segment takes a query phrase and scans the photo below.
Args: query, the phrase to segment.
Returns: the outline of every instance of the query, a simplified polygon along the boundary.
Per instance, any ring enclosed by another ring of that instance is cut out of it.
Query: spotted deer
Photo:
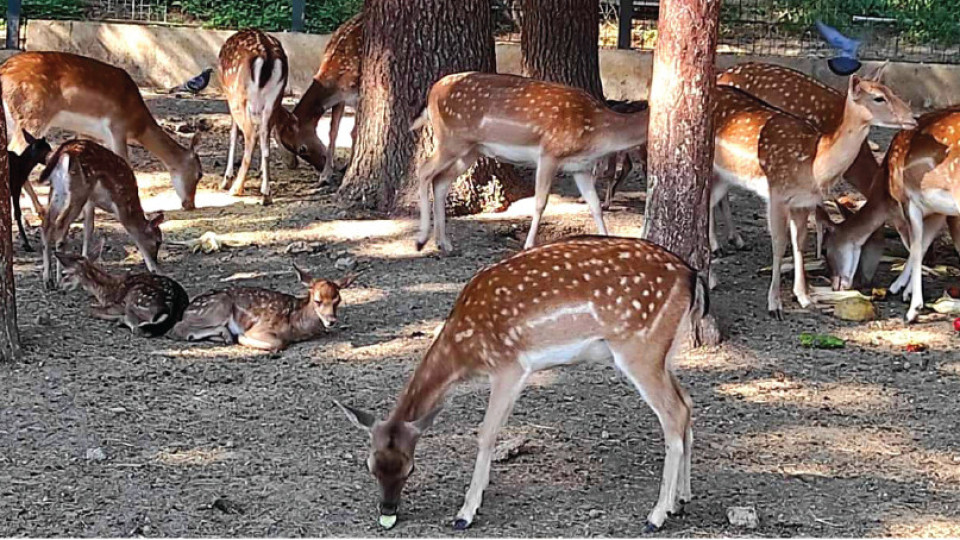
[[[380,516],[396,516],[403,488],[413,471],[415,448],[420,436],[432,424],[453,384],[475,375],[488,375],[491,386],[489,401],[479,435],[479,450],[471,484],[453,526],[463,530],[473,522],[486,489],[496,439],[531,373],[584,360],[610,361],[625,374],[656,414],[664,432],[666,452],[658,502],[648,516],[645,531],[655,530],[691,496],[690,473],[692,434],[690,397],[671,370],[670,358],[689,343],[686,338],[698,330],[708,307],[707,290],[697,274],[678,257],[645,240],[612,237],[573,237],[523,251],[477,273],[461,291],[441,331],[408,381],[388,419],[379,421],[370,413],[338,403],[352,422],[370,433],[371,449],[366,465],[381,487]],[[396,518],[384,520],[380,522],[390,527]]]
[[[55,253],[56,258],[64,266],[63,285],[68,288],[81,287],[94,297],[96,301],[91,310],[91,315],[96,318],[116,322],[137,334],[149,337],[161,336],[171,329],[180,318],[189,302],[189,297],[181,285],[170,277],[149,273],[138,273],[120,276],[111,275],[95,263],[99,255],[99,251],[89,258],[73,254]]]
[[[33,249],[28,240],[24,229],[20,199],[23,188],[29,180],[29,176],[37,165],[44,164],[52,150],[45,138],[35,138],[25,130],[22,134],[27,145],[21,154],[8,150],[9,178],[9,186],[14,216],[18,226],[19,235],[24,251],[32,252]],[[38,210],[38,215],[43,215],[42,207]]]
[[[584,91],[567,86],[517,76],[474,72],[466,72],[446,76],[433,85],[429,93],[427,106],[411,128],[416,130],[430,123],[436,145],[435,154],[419,169],[421,223],[416,245],[418,250],[424,247],[430,236],[430,196],[432,191],[436,241],[443,251],[452,251],[452,245],[446,236],[444,202],[452,182],[482,155],[517,164],[536,165],[535,205],[531,227],[524,246],[533,246],[554,178],[558,171],[572,173],[581,194],[589,207],[599,232],[606,236],[600,201],[597,195],[593,170],[598,161],[610,154],[644,144],[647,137],[648,111],[631,114],[616,113]]]
[[[327,110],[332,111],[326,157],[321,174],[321,181],[329,182],[333,174],[335,162],[334,156],[340,125],[346,106],[355,107],[359,100],[360,74],[363,45],[363,16],[362,12],[337,28],[326,47],[319,68],[310,85],[293,110],[294,115],[304,130],[311,129],[316,132],[318,122]],[[356,125],[351,136],[355,139]]]
[[[619,152],[610,157],[606,163],[601,162],[601,166],[605,169],[599,176],[608,178],[604,201],[602,205],[602,210],[608,210],[611,206],[614,195],[622,181],[636,168],[646,178],[646,166],[647,148],[645,143],[637,147]],[[635,113],[644,111],[649,108],[647,101],[615,100],[606,100],[606,105],[616,112],[623,113]]]
[[[780,295],[780,266],[788,238],[793,245],[794,271],[794,293],[803,309],[813,304],[807,292],[802,253],[809,213],[821,203],[825,194],[850,167],[860,151],[872,125],[899,128],[916,126],[910,107],[880,82],[865,80],[855,75],[850,78],[842,122],[833,130],[825,134],[808,122],[772,107],[744,92],[729,86],[717,86],[715,105],[715,153],[711,199],[713,203],[721,199],[733,184],[751,191],[767,201],[769,230],[771,235],[773,256],[773,275],[768,295],[768,310],[782,320],[782,305]]]
[[[162,212],[148,220],[143,213],[134,174],[125,160],[110,150],[92,141],[74,139],[63,143],[51,156],[40,178],[50,182],[49,204],[41,226],[41,237],[43,244],[43,280],[47,289],[54,289],[61,281],[62,267],[58,260],[56,267],[56,280],[51,275],[53,249],[61,250],[70,226],[83,212],[84,216],[84,229],[82,255],[86,256],[93,239],[96,207],[115,216],[134,240],[150,272],[156,272],[158,252],[162,242],[162,233],[159,227],[164,218]]]
[[[219,75],[228,103],[232,118],[226,171],[220,189],[230,188],[231,195],[238,196],[243,194],[245,181],[252,159],[255,146],[259,141],[261,161],[261,195],[263,204],[269,204],[272,200],[269,183],[269,131],[275,127],[282,145],[291,152],[305,159],[319,169],[324,165],[325,148],[316,135],[315,130],[301,124],[295,115],[286,110],[281,103],[288,78],[288,60],[279,40],[256,29],[247,29],[236,33],[226,40],[219,53]],[[240,167],[231,185],[235,162],[235,151],[238,127],[244,137],[244,151]]]
[[[20,151],[28,144],[21,133],[25,130],[36,136],[44,136],[50,128],[64,129],[97,139],[128,161],[128,141],[136,142],[159,159],[170,172],[173,186],[185,209],[194,209],[197,186],[202,176],[202,166],[195,150],[199,140],[198,132],[187,147],[183,147],[158,124],[148,109],[134,81],[124,70],[88,57],[61,52],[24,52],[11,57],[0,66],[0,78],[2,82],[2,100],[7,122],[7,132],[11,150]],[[42,208],[32,186],[27,181],[24,188],[38,213]]]
[[[187,308],[180,322],[174,327],[171,335],[177,339],[188,341],[214,340],[267,351],[282,351],[291,344],[316,338],[337,323],[337,309],[341,302],[340,291],[350,286],[357,277],[353,274],[337,280],[316,279],[295,265],[294,269],[301,283],[308,288],[308,297],[302,298],[262,288],[240,287],[206,293],[194,299]]]

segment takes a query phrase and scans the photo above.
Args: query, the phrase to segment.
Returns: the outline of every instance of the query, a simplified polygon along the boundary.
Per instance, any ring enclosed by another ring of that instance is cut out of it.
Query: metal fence
[[[862,40],[861,57],[867,60],[888,60],[912,62],[960,63],[960,0],[724,0],[721,10],[718,51],[724,53],[781,56],[828,56],[834,53],[815,30],[814,21],[820,18],[850,36]],[[651,50],[656,46],[659,0],[637,0],[622,4],[620,0],[600,0],[600,47]],[[519,0],[494,0],[495,17],[500,41],[520,42],[519,22],[522,14]],[[632,22],[628,25],[622,20],[625,12]]]

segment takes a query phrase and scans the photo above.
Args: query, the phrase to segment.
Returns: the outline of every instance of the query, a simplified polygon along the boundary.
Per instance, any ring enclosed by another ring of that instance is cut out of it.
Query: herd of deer
[[[607,237],[594,175],[598,165],[621,164],[621,171],[607,192],[606,206],[629,164],[644,165],[648,114],[645,106],[621,103],[611,108],[575,88],[514,76],[472,72],[449,75],[436,82],[412,128],[431,127],[437,150],[420,169],[420,250],[433,234],[442,251],[453,250],[445,230],[444,198],[452,182],[482,156],[536,167],[535,208],[525,250],[477,273],[458,296],[449,317],[386,420],[338,402],[351,421],[370,433],[372,449],[366,464],[381,486],[380,524],[394,525],[402,490],[414,467],[414,447],[439,412],[446,390],[465,377],[485,373],[491,380],[490,401],[482,424],[476,469],[454,527],[462,530],[473,522],[487,485],[495,440],[531,372],[585,360],[613,360],[656,413],[664,431],[666,450],[659,500],[647,519],[646,530],[654,530],[691,498],[692,401],[670,369],[670,359],[709,310],[706,280],[676,256],[643,240]],[[122,70],[70,53],[32,53],[15,55],[0,67],[3,102],[12,149],[11,180],[18,222],[21,185],[42,217],[43,277],[49,288],[62,283],[82,285],[98,300],[93,315],[122,323],[139,333],[191,340],[214,339],[274,351],[317,336],[336,322],[341,289],[350,285],[355,276],[336,281],[317,279],[294,267],[310,294],[304,299],[264,289],[236,288],[202,294],[191,301],[179,283],[156,274],[162,215],[147,219],[141,207],[135,177],[127,162],[127,141],[137,141],[166,164],[184,208],[191,210],[201,173],[195,136],[188,147],[181,146],[154,121],[132,79]],[[806,288],[803,253],[810,215],[824,231],[826,256],[836,289],[851,287],[858,273],[869,278],[877,266],[881,226],[892,222],[911,252],[908,264],[891,288],[912,297],[907,319],[914,320],[922,306],[921,263],[925,251],[947,221],[960,249],[960,108],[941,110],[915,119],[908,105],[877,80],[851,76],[845,95],[795,70],[749,62],[720,73],[715,98],[715,157],[710,206],[725,220],[730,241],[741,247],[726,194],[735,185],[766,199],[773,252],[773,276],[768,296],[769,312],[781,317],[780,266],[788,238],[794,247],[794,293],[803,308],[812,304]],[[261,145],[262,202],[270,203],[268,160],[271,129],[283,147],[330,177],[334,153],[316,137],[318,118],[332,107],[331,141],[335,141],[344,107],[358,102],[363,25],[358,15],[334,34],[314,81],[291,114],[280,104],[288,78],[287,58],[279,41],[257,30],[241,31],[226,41],[220,53],[220,77],[233,119],[224,188],[230,186],[238,127],[244,134],[244,154],[230,193],[241,194],[256,142]],[[537,230],[557,171],[571,172],[602,236],[578,237],[534,247]],[[102,271],[91,253],[95,207],[115,215],[131,235],[151,272],[120,278]],[[830,189],[844,177],[868,199],[864,207],[841,223],[833,223],[820,207]],[[866,140],[871,125],[899,129],[881,166],[873,158]],[[56,252],[79,214],[84,213],[83,257]],[[70,140],[53,151],[41,137],[51,127],[65,128],[102,141]],[[51,183],[45,211],[26,177],[37,164],[46,164],[40,179]],[[710,247],[720,248],[711,217]]]

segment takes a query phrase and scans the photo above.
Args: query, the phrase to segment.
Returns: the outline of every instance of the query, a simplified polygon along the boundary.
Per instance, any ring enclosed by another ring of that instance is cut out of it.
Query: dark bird
[[[182,89],[194,94],[197,94],[205,89],[209,84],[213,70],[211,67],[203,70],[200,74],[190,79],[182,85]]]
[[[828,60],[828,65],[833,72],[838,75],[845,76],[849,75],[859,70],[862,64],[857,58],[861,41],[848,37],[844,35],[836,29],[825,24],[820,21],[816,21],[816,25],[820,33],[827,43],[836,49],[838,54],[834,57]]]

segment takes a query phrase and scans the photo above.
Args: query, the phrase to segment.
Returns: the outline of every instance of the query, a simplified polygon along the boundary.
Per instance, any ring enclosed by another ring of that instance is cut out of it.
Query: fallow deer
[[[602,157],[646,143],[648,111],[626,114],[615,112],[581,89],[512,75],[466,72],[446,76],[434,84],[429,93],[427,106],[411,128],[416,130],[430,123],[436,143],[435,154],[419,169],[421,223],[416,245],[419,251],[430,237],[430,195],[432,190],[436,241],[443,251],[452,251],[452,245],[446,236],[444,202],[452,182],[482,155],[517,164],[536,165],[535,205],[531,227],[525,243],[527,248],[534,245],[542,214],[546,206],[555,175],[559,171],[572,173],[581,194],[589,207],[599,232],[607,235],[593,173],[594,167]]]
[[[188,295],[181,285],[170,277],[149,273],[138,273],[121,276],[112,275],[95,264],[100,250],[91,258],[58,252],[54,254],[64,267],[63,285],[68,288],[80,286],[95,298],[96,302],[92,307],[91,314],[96,318],[116,322],[138,334],[149,337],[161,336],[171,329],[180,319],[189,302]]]
[[[809,213],[821,203],[825,194],[851,165],[860,151],[872,125],[899,128],[916,126],[910,107],[884,85],[855,76],[850,78],[842,122],[832,131],[825,134],[806,121],[771,107],[756,98],[729,86],[718,86],[716,91],[714,179],[710,198],[714,203],[724,196],[732,184],[754,192],[768,202],[768,224],[772,240],[773,272],[768,298],[768,310],[778,318],[783,318],[780,294],[780,267],[788,237],[792,241],[795,270],[794,293],[803,309],[813,304],[807,293],[802,253]]]
[[[355,107],[359,100],[360,77],[363,43],[363,16],[362,11],[336,29],[326,47],[320,66],[310,85],[293,110],[293,114],[297,118],[299,129],[316,131],[318,122],[327,109],[331,110],[331,119],[326,157],[320,181],[329,182],[334,172],[336,143],[340,125],[346,106]],[[356,124],[352,133],[355,140]]]
[[[239,287],[206,293],[194,299],[187,308],[180,322],[173,328],[172,337],[187,341],[216,340],[229,344],[238,343],[243,346],[268,351],[282,351],[291,344],[316,338],[337,323],[337,309],[341,302],[340,291],[352,284],[357,276],[351,274],[337,281],[316,278],[294,265],[295,270],[301,283],[309,289],[307,298],[298,298],[291,295],[261,288]]]
[[[479,450],[471,484],[453,526],[464,530],[473,522],[489,480],[490,467],[496,439],[529,376],[534,372],[584,360],[610,361],[626,375],[658,417],[665,435],[666,453],[658,502],[647,518],[647,531],[656,529],[691,496],[690,472],[692,436],[691,419],[692,401],[671,370],[670,357],[689,343],[686,338],[702,329],[701,320],[709,308],[706,287],[696,273],[678,257],[649,242],[625,237],[574,237],[526,250],[479,272],[462,290],[439,334],[412,375],[387,419],[379,422],[372,414],[338,403],[352,422],[370,433],[371,446],[367,467],[380,483],[381,525],[393,526],[403,488],[413,471],[417,440],[433,422],[449,389],[456,383],[474,375],[488,375],[491,385],[489,402],[479,434]]]
[[[69,130],[98,139],[127,161],[127,141],[135,141],[157,157],[170,172],[173,186],[185,209],[194,209],[197,186],[202,176],[201,164],[195,150],[200,134],[195,135],[187,149],[181,146],[159,126],[146,106],[137,86],[124,70],[84,56],[57,52],[24,52],[11,57],[0,66],[3,106],[6,114],[8,138],[12,149],[19,150],[27,145],[21,134],[24,129],[37,136],[44,136],[51,127]],[[32,187],[28,182],[24,186],[37,212],[42,208]]]
[[[9,185],[13,208],[14,217],[17,222],[20,240],[25,251],[32,252],[33,249],[28,240],[24,229],[20,199],[22,190],[34,168],[38,165],[45,163],[52,149],[45,138],[35,138],[25,130],[22,134],[27,146],[21,154],[8,150]],[[38,215],[44,215],[41,207],[38,211]]]
[[[637,147],[614,154],[607,162],[605,169],[600,176],[608,178],[604,201],[601,208],[606,211],[610,208],[615,193],[622,181],[636,168],[646,178],[646,166],[647,148],[645,143]],[[615,100],[606,100],[606,104],[610,109],[620,113],[635,113],[644,111],[649,108],[647,101]]]
[[[63,143],[51,156],[45,169],[41,174],[41,180],[50,180],[49,204],[41,226],[41,238],[43,242],[43,281],[48,289],[54,289],[60,281],[62,270],[58,261],[55,281],[51,276],[52,252],[61,248],[71,224],[83,213],[85,218],[82,255],[86,256],[93,239],[95,210],[99,208],[115,216],[134,240],[150,272],[157,272],[157,258],[162,239],[162,233],[159,227],[165,217],[161,212],[149,220],[144,216],[134,174],[125,160],[110,150],[92,141],[75,139]]]
[[[281,142],[289,151],[305,159],[319,169],[323,165],[325,149],[313,130],[303,128],[294,115],[285,109],[281,102],[288,78],[288,60],[279,40],[256,29],[247,29],[236,33],[226,40],[219,53],[219,75],[228,103],[232,119],[226,172],[221,186],[222,190],[229,187],[233,171],[238,126],[244,137],[244,153],[239,170],[230,190],[231,195],[243,195],[245,181],[251,162],[255,146],[259,141],[261,160],[261,193],[263,204],[270,204],[269,170],[270,130],[275,127]]]

